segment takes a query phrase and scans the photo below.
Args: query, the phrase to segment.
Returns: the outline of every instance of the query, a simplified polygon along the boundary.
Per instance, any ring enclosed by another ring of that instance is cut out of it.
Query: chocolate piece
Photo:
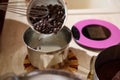
[[[102,26],[98,25],[89,25],[84,28],[83,29],[83,34],[87,37],[94,40],[102,40],[107,39],[110,35],[110,31],[106,28]]]
[[[91,38],[95,38],[98,39],[103,38],[103,39],[107,37],[104,32],[102,28],[103,27],[96,26],[92,26],[94,27],[87,27],[87,30]]]

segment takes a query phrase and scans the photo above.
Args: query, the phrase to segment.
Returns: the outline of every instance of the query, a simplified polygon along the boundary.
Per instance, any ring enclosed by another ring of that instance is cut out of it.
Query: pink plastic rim
[[[76,41],[77,43],[82,45],[86,47],[97,49],[104,49],[117,44],[120,43],[120,30],[117,28],[118,27],[113,24],[109,22],[101,20],[93,19],[87,19],[89,20],[85,20],[77,22],[74,26],[75,27],[76,27],[80,34],[80,38],[77,40]],[[100,41],[90,39],[86,37],[82,34],[82,29],[87,26],[89,25],[99,25],[103,26],[108,29],[111,33],[110,37],[104,40],[98,40]]]

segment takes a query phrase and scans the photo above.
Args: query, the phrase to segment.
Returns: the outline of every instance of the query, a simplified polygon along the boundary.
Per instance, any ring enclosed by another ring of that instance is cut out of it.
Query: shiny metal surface
[[[50,62],[52,60],[49,60],[53,58],[49,57],[52,55],[54,58],[53,62],[50,64],[56,64],[62,61],[66,58],[67,54],[67,48],[70,42],[71,42],[71,38],[72,38],[71,32],[68,28],[64,26],[58,33],[54,34],[47,35],[43,34],[36,33],[35,31],[30,28],[27,29],[24,34],[23,38],[25,43],[28,48],[28,55],[29,59],[33,66],[34,65],[36,67],[38,67],[40,69],[44,69],[44,64],[45,66],[46,60],[48,61],[46,62]],[[48,59],[44,59],[47,58],[48,58]]]
[[[90,63],[90,70],[87,76],[87,80],[93,80],[94,78],[94,66],[96,57],[94,56],[92,56]]]
[[[71,32],[67,27],[63,27],[65,28],[61,29],[61,31],[60,31],[56,34],[48,34],[50,35],[40,34],[35,32],[30,28],[27,29],[24,35],[24,40],[27,46],[31,49],[35,51],[46,53],[48,53],[48,54],[55,51],[60,50],[66,47],[67,47],[71,40]],[[37,49],[38,46],[40,49]]]
[[[37,70],[27,73],[26,73],[19,75],[12,75],[11,73],[9,74],[5,74],[5,75],[0,77],[0,80],[82,80],[75,75],[71,73],[63,71],[50,69],[48,70]]]

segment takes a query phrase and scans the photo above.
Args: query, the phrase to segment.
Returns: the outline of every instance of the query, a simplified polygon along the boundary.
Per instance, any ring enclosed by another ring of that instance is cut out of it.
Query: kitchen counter
[[[0,68],[1,74],[3,74],[7,72],[18,70],[17,74],[23,73],[24,72],[24,68],[23,66],[19,66],[15,67],[17,69],[12,69],[14,68],[12,66],[6,71],[5,69],[9,68],[8,67],[8,66],[13,65],[15,66],[16,64],[20,65],[22,65],[22,63],[25,57],[22,56],[27,54],[26,46],[25,46],[23,41],[22,40],[23,33],[28,27],[28,23],[26,17],[27,16],[23,16],[16,14],[8,12],[7,13],[5,19],[6,19],[4,25],[3,31],[1,39],[1,44],[0,42],[1,46],[0,59],[4,60],[2,61],[0,61],[0,63],[4,63],[5,61],[5,64],[3,64],[0,66],[4,69]],[[71,28],[76,22],[81,21],[87,19],[98,19],[107,21],[112,23],[118,27],[119,29],[120,27],[120,13],[112,13],[106,12],[108,13],[91,12],[91,10],[88,10],[87,13],[85,9],[85,12],[79,11],[81,10],[68,9],[68,14],[67,19],[65,24],[70,30]],[[101,50],[93,50],[83,47],[79,45],[72,39],[71,44],[70,42],[70,47],[72,47],[85,51],[87,55],[91,56],[90,57],[94,55],[97,56]],[[16,61],[17,58],[21,59],[18,61]],[[16,57],[13,57],[12,53],[13,54],[16,53],[14,56]],[[20,67],[23,70],[19,70]],[[15,0],[9,0],[12,1],[17,1]],[[5,57],[9,59],[6,60]],[[83,76],[84,78],[87,76]],[[12,60],[13,62],[9,61]],[[88,69],[87,73],[89,71]],[[6,64],[9,63],[11,64]],[[89,67],[88,65],[87,67]],[[5,70],[6,72],[4,72]],[[16,6],[17,8],[17,5]],[[19,64],[18,63],[19,61]]]

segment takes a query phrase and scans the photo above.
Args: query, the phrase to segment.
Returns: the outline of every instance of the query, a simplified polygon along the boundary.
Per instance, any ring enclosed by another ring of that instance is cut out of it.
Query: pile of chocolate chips
[[[53,33],[57,33],[62,26],[65,18],[66,16],[65,17],[65,12],[64,8],[60,5],[56,4],[55,5],[49,4],[51,5],[44,6],[44,5],[33,7],[33,9],[38,9],[38,10],[42,7],[46,7],[48,10],[48,15],[44,17],[45,16],[41,17],[41,15],[37,15],[35,17],[31,17],[31,15],[29,18],[32,24],[33,28],[37,31],[41,33],[48,34]],[[30,15],[32,12],[33,11],[30,11]],[[39,12],[37,13],[39,14]]]

